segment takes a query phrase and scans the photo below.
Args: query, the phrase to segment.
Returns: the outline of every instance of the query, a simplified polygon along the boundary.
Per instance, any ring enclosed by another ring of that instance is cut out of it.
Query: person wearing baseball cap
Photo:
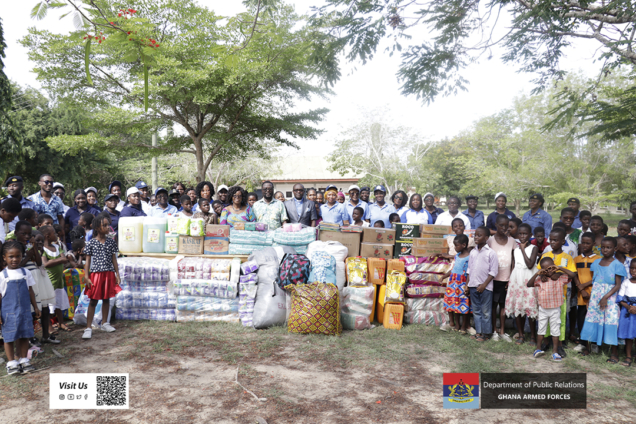
[[[335,185],[328,185],[325,192],[326,203],[320,206],[322,220],[327,223],[333,223],[338,224],[341,226],[349,226],[351,219],[344,204],[337,202],[337,196],[338,190]]]
[[[218,187],[217,198],[223,205],[223,207],[226,207],[230,205],[231,198],[229,201],[228,198],[227,199],[229,187],[223,184]]]
[[[495,195],[495,211],[489,214],[486,222],[486,226],[490,229],[492,235],[496,234],[496,219],[499,214],[505,214],[509,219],[513,219],[517,216],[506,207],[507,203],[507,196],[502,192],[500,192]]]
[[[66,216],[66,212],[71,208],[65,204],[64,203],[65,196],[66,192],[64,185],[58,182],[54,182],[53,187],[53,194],[55,195],[62,200],[63,204],[64,213]]]
[[[148,216],[143,210],[141,206],[141,201],[139,191],[136,187],[132,187],[127,190],[126,195],[127,200],[126,205],[121,211],[120,217],[143,216]]]
[[[115,232],[117,238],[118,230],[118,222],[121,215],[121,212],[116,209],[120,199],[117,195],[113,194],[107,194],[104,199],[104,212],[108,213],[110,217],[111,221],[111,226]]]
[[[577,229],[582,228],[582,224],[580,218],[580,201],[578,198],[572,197],[567,200],[567,206],[575,210],[575,218],[573,223],[571,227]]]
[[[96,188],[94,187],[89,187],[85,189],[84,189],[87,199],[87,204],[89,208],[89,209],[93,209],[96,211],[95,215],[99,214],[103,210],[99,207],[98,202],[98,193]]]
[[[552,228],[552,218],[542,207],[544,203],[544,199],[542,195],[537,193],[530,196],[529,201],[530,210],[523,215],[522,222],[531,226],[533,235],[534,233],[534,229],[538,227],[544,227],[547,236]]]
[[[393,213],[397,213],[395,207],[386,203],[385,201],[386,191],[385,187],[381,185],[378,185],[373,188],[375,202],[369,205],[369,213],[367,222],[370,222],[370,226],[373,227],[376,221],[380,220],[384,222],[384,228],[391,228],[392,226],[389,220],[389,216]]]
[[[344,202],[349,216],[349,217],[353,217],[353,210],[357,207],[361,207],[364,211],[362,218],[362,220],[368,220],[368,204],[360,199],[360,195],[361,189],[356,185],[351,185],[348,190],[349,200]]]
[[[109,193],[117,195],[120,200],[120,202],[117,206],[117,210],[121,212],[126,204],[127,203],[122,200],[122,184],[119,180],[115,180],[110,183],[108,187]],[[137,193],[139,193],[139,190],[137,190]]]
[[[6,180],[5,185],[9,194],[8,194],[7,198],[14,198],[19,200],[22,209],[28,208],[35,209],[35,203],[32,201],[22,196],[23,186],[23,181],[22,177],[18,176],[12,176]],[[19,219],[16,215],[15,219],[8,223],[9,231],[15,231],[15,226],[19,220]]]
[[[426,192],[423,198],[424,205],[424,209],[429,213],[434,223],[440,214],[444,213],[443,209],[435,205],[435,197],[431,192]]]
[[[162,218],[167,218],[168,214],[175,215],[179,210],[173,205],[169,204],[169,194],[167,189],[159,187],[154,193],[157,200],[157,204],[151,208],[149,216],[153,217]]]
[[[149,215],[151,207],[149,195],[149,188],[147,184],[143,181],[136,181],[135,186],[139,191],[141,202],[142,208],[147,215]]]
[[[478,204],[478,197],[473,195],[469,195],[465,197],[467,204],[467,209],[462,213],[469,218],[472,230],[481,227],[479,226],[484,226],[484,213],[481,211],[476,209]]]

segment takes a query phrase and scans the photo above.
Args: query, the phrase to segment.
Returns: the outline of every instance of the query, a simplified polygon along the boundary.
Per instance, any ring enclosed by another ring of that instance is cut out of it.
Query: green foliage
[[[29,58],[37,64],[35,70],[44,87],[54,95],[82,106],[90,111],[89,133],[81,136],[50,138],[51,147],[63,151],[77,151],[89,147],[102,156],[114,152],[123,156],[154,152],[153,154],[187,153],[195,156],[198,181],[202,180],[214,159],[244,158],[250,153],[264,150],[266,141],[293,146],[295,138],[315,139],[321,131],[313,126],[323,119],[327,109],[295,111],[297,101],[327,95],[327,91],[316,86],[323,78],[324,74],[309,64],[313,34],[291,7],[277,1],[248,3],[248,12],[224,19],[191,0],[176,1],[168,0],[151,1],[145,0],[136,4],[140,18],[114,22],[117,28],[137,28],[139,39],[149,38],[160,44],[160,48],[143,48],[140,54],[152,55],[152,63],[133,54],[136,44],[127,45],[120,30],[111,27],[113,33],[100,43],[92,43],[90,58],[91,86],[84,68],[85,60],[84,29],[65,36],[31,28],[21,43],[30,50]],[[156,149],[149,142],[151,132],[164,129],[175,124],[175,134]],[[120,4],[111,0],[98,1],[101,9],[118,10]],[[145,90],[148,90],[148,113],[145,112]],[[149,83],[144,85],[146,69]]]
[[[2,24],[2,20],[0,18],[0,172],[10,163],[21,158],[22,141],[18,133],[15,129],[13,120],[11,118],[9,113],[13,105],[13,97],[12,88],[7,76],[3,71],[4,67],[5,50],[6,46]]]
[[[605,2],[557,2],[549,0],[495,0],[485,3],[472,0],[427,0],[419,2],[408,0],[326,0],[326,4],[316,9],[311,21],[316,28],[322,30],[321,37],[316,37],[313,61],[329,70],[328,76],[331,83],[339,78],[338,57],[343,51],[347,60],[364,62],[373,57],[381,43],[388,43],[387,51],[401,53],[401,60],[398,76],[403,94],[414,94],[428,103],[440,95],[447,95],[466,89],[468,81],[460,73],[468,65],[485,56],[491,58],[493,45],[504,49],[503,61],[517,64],[523,72],[536,73],[538,88],[544,88],[551,80],[564,78],[565,73],[558,67],[564,52],[575,39],[589,39],[598,43],[604,70],[615,68],[623,64],[636,65],[633,31],[636,27],[636,11],[631,0],[612,0]]]
[[[77,188],[84,188],[92,185],[105,187],[113,176],[117,176],[118,172],[112,155],[100,157],[88,150],[82,150],[74,152],[62,152],[52,149],[46,142],[47,137],[66,135],[78,135],[86,132],[83,123],[87,116],[86,112],[67,104],[52,104],[41,94],[32,88],[22,89],[13,85],[13,90],[20,101],[10,113],[10,117],[15,124],[15,130],[20,134],[23,141],[20,152],[22,160],[12,160],[2,167],[0,177],[4,181],[9,175],[21,175],[25,180],[25,189],[32,194],[37,190],[37,182],[41,173],[49,173],[66,186],[67,193]]]

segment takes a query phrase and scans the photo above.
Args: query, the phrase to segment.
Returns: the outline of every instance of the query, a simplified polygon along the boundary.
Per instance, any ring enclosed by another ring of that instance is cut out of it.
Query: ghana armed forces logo
[[[443,378],[443,407],[446,409],[479,409],[479,373],[444,373]]]

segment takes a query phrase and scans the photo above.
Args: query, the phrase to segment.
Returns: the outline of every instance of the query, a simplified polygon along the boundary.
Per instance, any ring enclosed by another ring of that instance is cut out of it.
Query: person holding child
[[[564,302],[564,298],[562,294],[564,285],[567,285],[574,274],[567,268],[556,266],[552,258],[547,257],[543,257],[538,265],[542,268],[533,275],[526,285],[529,287],[538,287],[538,300],[539,306],[537,340],[536,348],[533,355],[536,359],[545,353],[546,348],[543,342],[544,336],[551,336],[548,332],[548,325],[550,325],[553,348],[552,360],[556,362],[561,362],[563,357],[559,351],[559,338],[562,325],[561,318],[561,306]]]

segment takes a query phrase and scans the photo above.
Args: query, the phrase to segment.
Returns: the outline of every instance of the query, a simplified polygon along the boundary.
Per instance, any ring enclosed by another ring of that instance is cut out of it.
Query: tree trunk
[[[514,199],[515,209],[516,215],[518,216],[520,215],[521,199]]]
[[[203,181],[205,181],[206,171],[205,163],[204,154],[202,143],[200,139],[194,139],[195,153],[196,160],[197,166],[197,173],[196,178],[197,184]]]

